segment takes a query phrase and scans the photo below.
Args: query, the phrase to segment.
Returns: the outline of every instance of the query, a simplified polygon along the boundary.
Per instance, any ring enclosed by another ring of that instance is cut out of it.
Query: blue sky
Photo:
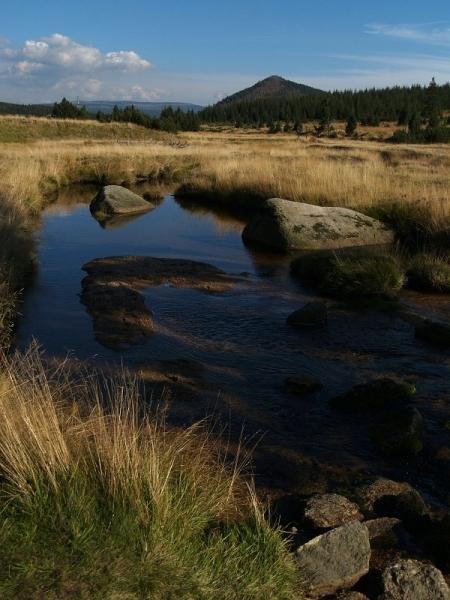
[[[0,24],[0,99],[25,102],[54,100],[64,95],[89,99],[181,100],[206,104],[274,73],[324,89],[338,89],[428,82],[434,74],[440,83],[450,81],[450,2],[442,0],[379,1],[349,0],[264,0],[229,0],[224,2],[175,0],[164,2],[130,0],[120,3],[109,0],[58,0],[33,1],[23,0],[2,5]]]

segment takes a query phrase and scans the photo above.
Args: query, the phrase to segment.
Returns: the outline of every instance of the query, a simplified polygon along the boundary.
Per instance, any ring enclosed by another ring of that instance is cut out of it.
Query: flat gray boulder
[[[383,592],[378,600],[450,600],[450,591],[444,578],[441,572],[431,564],[405,559],[407,560],[400,560],[394,564],[386,568],[382,577]]]
[[[359,522],[354,522],[332,530],[313,539],[299,548],[296,553],[296,559],[303,592],[310,598],[319,598],[323,596],[334,594],[339,591],[353,587],[369,570],[369,563],[371,554],[368,529],[365,525]]]
[[[387,245],[394,242],[394,233],[381,222],[355,211],[349,209],[336,207],[324,207],[275,198],[266,201],[262,212],[253,218],[243,231],[243,239],[248,244],[260,245],[279,250],[305,250],[334,249],[357,246]]]
[[[132,213],[140,213],[148,211],[154,208],[154,205],[140,196],[121,186],[115,185],[109,185],[103,187],[92,201],[90,207],[92,214],[102,216],[125,215]]]

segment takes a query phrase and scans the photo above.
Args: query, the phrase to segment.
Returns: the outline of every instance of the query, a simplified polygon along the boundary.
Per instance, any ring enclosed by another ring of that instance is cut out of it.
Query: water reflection
[[[46,211],[39,236],[39,269],[35,285],[26,298],[16,340],[23,349],[36,337],[50,356],[63,356],[70,350],[75,357],[99,363],[117,361],[139,370],[159,393],[166,388],[174,398],[173,415],[181,423],[215,411],[226,420],[237,439],[243,425],[249,434],[265,433],[257,454],[258,467],[265,476],[265,483],[304,481],[300,467],[313,474],[310,461],[321,461],[323,471],[342,474],[345,468],[364,468],[396,478],[408,478],[426,487],[439,489],[440,481],[429,464],[419,462],[408,465],[388,462],[371,446],[364,417],[337,413],[329,408],[328,400],[353,385],[383,374],[413,378],[419,390],[416,403],[426,419],[435,444],[447,444],[448,431],[441,424],[449,418],[450,394],[450,357],[416,340],[412,325],[391,314],[371,310],[357,311],[331,304],[329,323],[326,330],[299,332],[286,326],[286,316],[313,298],[312,290],[304,289],[290,277],[288,256],[263,253],[244,247],[240,236],[245,223],[243,217],[168,197],[154,211],[101,226],[90,215],[87,204],[96,193],[96,189],[66,195]],[[210,263],[232,274],[245,274],[232,291],[207,297],[197,291],[160,286],[145,291],[146,304],[153,314],[155,331],[146,344],[118,353],[100,346],[94,339],[91,320],[79,298],[83,264],[98,257],[137,255],[191,259]],[[284,377],[305,374],[320,379],[325,388],[310,398],[295,398],[282,392]]]

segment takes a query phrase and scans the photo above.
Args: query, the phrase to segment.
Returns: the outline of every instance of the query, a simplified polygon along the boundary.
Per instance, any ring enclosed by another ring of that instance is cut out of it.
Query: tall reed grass
[[[65,363],[47,371],[35,347],[27,354],[1,360],[0,415],[0,596],[4,598],[82,598],[215,599],[293,599],[296,580],[295,568],[279,532],[269,526],[249,480],[244,475],[245,460],[230,460],[216,444],[207,423],[199,423],[182,430],[168,427],[163,410],[151,410],[143,403],[139,382],[125,373],[116,380],[78,371],[75,376]]]

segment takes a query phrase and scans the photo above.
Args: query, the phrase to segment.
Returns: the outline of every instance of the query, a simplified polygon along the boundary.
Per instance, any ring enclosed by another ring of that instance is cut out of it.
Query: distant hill
[[[114,101],[106,100],[102,101],[81,101],[80,104],[84,105],[89,112],[95,114],[99,111],[106,113],[111,113],[115,105],[122,109],[132,105],[137,109],[151,117],[159,117],[163,108],[171,107],[175,110],[179,108],[184,111],[192,111],[196,113],[200,111],[203,107],[195,104],[179,102],[151,102],[129,101]]]
[[[302,84],[297,83],[283,78],[279,76],[271,76],[250,87],[229,96],[217,103],[216,107],[242,102],[251,102],[257,100],[275,98],[283,98],[295,96],[307,96],[324,93],[321,90]]]

